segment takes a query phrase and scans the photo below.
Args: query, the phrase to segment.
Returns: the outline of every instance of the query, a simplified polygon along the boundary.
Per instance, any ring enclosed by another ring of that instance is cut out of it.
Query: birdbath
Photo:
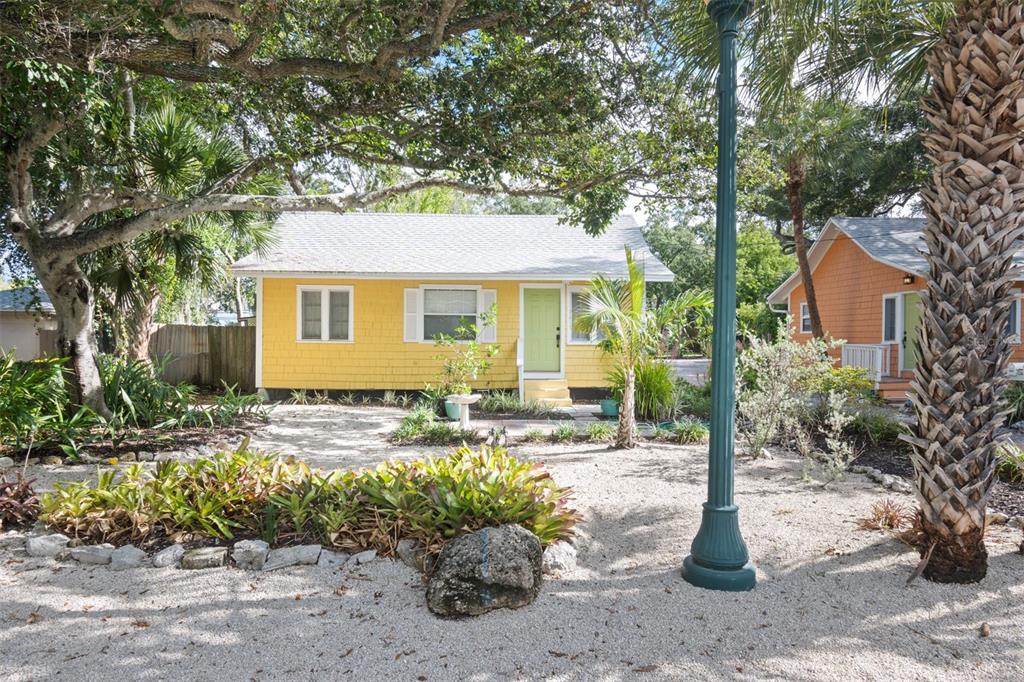
[[[446,400],[454,404],[459,405],[460,419],[459,423],[461,429],[466,430],[470,429],[469,410],[469,406],[477,402],[482,398],[482,394],[455,394],[446,396]]]

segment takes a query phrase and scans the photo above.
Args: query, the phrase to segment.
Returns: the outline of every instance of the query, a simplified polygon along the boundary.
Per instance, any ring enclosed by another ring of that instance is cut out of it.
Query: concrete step
[[[541,380],[528,380],[524,382],[524,400],[529,401],[538,401],[554,407],[567,407],[572,405],[571,397],[567,382],[562,379],[545,379]]]

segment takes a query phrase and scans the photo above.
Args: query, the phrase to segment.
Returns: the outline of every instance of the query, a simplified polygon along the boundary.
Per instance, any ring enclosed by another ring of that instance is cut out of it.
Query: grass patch
[[[521,461],[499,448],[462,448],[445,457],[383,463],[374,470],[315,472],[303,463],[251,452],[246,442],[237,451],[191,462],[165,461],[150,473],[141,465],[126,467],[119,479],[113,470],[101,472],[95,483],[79,482],[55,485],[54,492],[42,495],[40,519],[59,531],[92,542],[131,543],[144,546],[191,537],[225,541],[257,536],[275,545],[311,542],[349,550],[371,547],[390,556],[400,539],[410,537],[423,541],[429,552],[436,552],[450,538],[485,527],[515,522],[534,532],[545,545],[570,537],[580,516],[566,505],[572,490],[557,486],[547,472],[533,462]]]

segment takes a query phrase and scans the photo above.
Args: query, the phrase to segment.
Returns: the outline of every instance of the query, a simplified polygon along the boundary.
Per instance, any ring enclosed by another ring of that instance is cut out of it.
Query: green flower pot
[[[619,413],[618,407],[620,403],[616,400],[612,399],[605,399],[600,401],[601,415],[608,417],[617,417]]]
[[[450,420],[457,421],[460,419],[460,406],[456,404],[449,401],[444,402],[445,411],[446,415]]]

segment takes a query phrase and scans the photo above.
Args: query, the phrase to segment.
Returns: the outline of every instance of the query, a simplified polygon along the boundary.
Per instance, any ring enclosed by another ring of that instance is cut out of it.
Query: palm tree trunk
[[[618,429],[615,442],[617,448],[632,448],[636,446],[635,394],[635,367],[629,366],[623,369],[624,378],[622,402],[619,408],[619,414]]]
[[[787,180],[786,185],[786,194],[793,225],[795,252],[797,257],[802,283],[804,287],[813,336],[817,338],[824,338],[824,332],[819,313],[808,256],[808,248],[805,232],[804,210],[802,195],[802,188],[806,178],[806,170],[801,163],[792,163],[787,166],[786,171]]]
[[[151,360],[149,353],[149,343],[154,330],[154,323],[160,299],[159,289],[154,285],[149,285],[146,290],[144,297],[132,307],[125,325],[128,337],[126,351],[128,359],[142,363],[149,364]]]
[[[934,581],[966,583],[981,580],[987,572],[987,553],[984,542],[986,506],[994,477],[995,453],[1001,439],[996,434],[1006,415],[1000,398],[1006,383],[1004,370],[1012,351],[1005,329],[1012,300],[1010,268],[1024,230],[1021,211],[1024,206],[1024,150],[1021,145],[1024,114],[1024,23],[1021,3],[1008,0],[966,0],[963,9],[927,58],[933,86],[923,105],[932,127],[925,135],[925,145],[936,166],[923,195],[928,221],[924,234],[928,265],[919,340],[919,361],[910,390],[918,424],[910,438],[922,530],[919,541],[922,558],[930,557],[922,575]]]

